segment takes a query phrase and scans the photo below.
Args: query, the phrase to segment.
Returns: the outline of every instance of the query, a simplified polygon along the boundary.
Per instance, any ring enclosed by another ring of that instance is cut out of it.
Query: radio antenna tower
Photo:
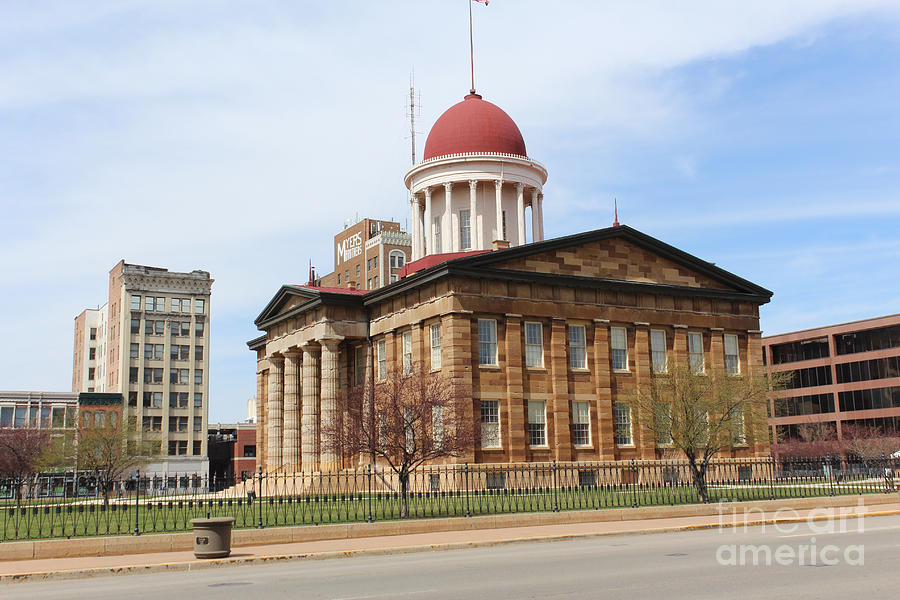
[[[415,126],[416,112],[421,110],[421,97],[416,98],[416,92],[414,86],[414,70],[410,77],[408,116],[410,123],[411,156],[412,164],[416,165],[416,130]]]

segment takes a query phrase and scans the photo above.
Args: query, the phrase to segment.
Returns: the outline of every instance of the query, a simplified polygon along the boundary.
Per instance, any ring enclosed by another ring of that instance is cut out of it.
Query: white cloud
[[[219,327],[230,346],[212,349],[213,364],[241,359],[233,345],[280,283],[305,280],[308,257],[323,271],[330,270],[332,234],[353,214],[406,219],[407,204],[401,176],[408,165],[404,97],[411,67],[423,96],[422,130],[469,87],[465,8],[444,2],[268,3],[170,2],[19,3],[0,6],[0,11],[0,144],[0,207],[9,217],[0,227],[1,313],[20,314],[11,298],[26,290],[31,318],[42,322],[32,335],[11,323],[2,327],[24,342],[0,350],[2,387],[68,388],[71,321],[85,305],[103,301],[106,271],[119,259],[183,270],[206,268],[216,279],[213,296]],[[897,16],[896,2],[858,1],[599,3],[585,0],[556,3],[517,0],[476,7],[477,86],[518,120],[536,159],[552,153],[565,163],[589,156],[598,169],[628,179],[630,166],[617,154],[616,139],[655,139],[705,128],[695,104],[725,93],[738,73],[714,73],[695,97],[667,76],[673,68],[791,39],[814,44],[819,28],[832,20],[873,13]],[[613,193],[560,177],[566,167],[548,163],[552,173],[547,193],[560,212],[547,216],[563,234],[573,227],[559,217],[588,214],[606,226]],[[804,209],[787,205],[776,213],[706,211],[703,225],[799,219]],[[214,371],[213,376],[233,383],[218,389],[230,406],[254,392],[252,356],[247,352],[246,376]],[[647,225],[699,222],[633,200],[629,211]],[[852,209],[873,215],[897,213],[895,199],[857,203]],[[693,178],[702,159],[688,150],[673,159],[673,169]],[[821,214],[839,217],[844,209],[838,202],[823,205]],[[22,361],[16,357],[46,354],[48,360]]]

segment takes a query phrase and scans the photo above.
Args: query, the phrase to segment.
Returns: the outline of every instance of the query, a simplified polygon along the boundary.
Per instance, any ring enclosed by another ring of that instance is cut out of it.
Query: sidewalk
[[[719,515],[648,519],[438,532],[237,547],[233,551],[231,557],[223,559],[197,560],[190,551],[9,561],[0,562],[0,584],[24,581],[69,579],[121,574],[181,571],[288,560],[311,560],[358,556],[393,554],[487,546],[533,541],[548,541],[599,536],[660,533],[746,525],[739,503],[724,505],[726,511],[739,510],[736,518],[729,512]],[[801,522],[810,518],[817,521],[840,518],[840,510],[813,509],[750,514],[745,521],[747,526],[776,523]],[[900,502],[863,508],[866,516],[900,515]],[[846,518],[856,519],[856,512],[850,512]]]

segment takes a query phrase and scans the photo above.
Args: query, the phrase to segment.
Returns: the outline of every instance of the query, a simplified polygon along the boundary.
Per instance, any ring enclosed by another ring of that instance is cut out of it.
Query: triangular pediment
[[[468,267],[550,276],[558,276],[682,288],[690,288],[764,296],[767,300],[771,292],[716,266],[626,226],[618,226],[521,246],[455,261]]]

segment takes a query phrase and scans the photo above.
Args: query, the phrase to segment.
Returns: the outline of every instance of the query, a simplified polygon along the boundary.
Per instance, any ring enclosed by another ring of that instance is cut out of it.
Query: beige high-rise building
[[[125,398],[125,418],[133,418],[141,432],[159,436],[164,460],[147,468],[146,473],[162,475],[208,471],[207,443],[209,371],[209,325],[211,280],[209,272],[196,270],[187,273],[171,272],[163,268],[129,264],[122,260],[109,271],[108,301],[99,309],[87,309],[76,317],[73,365],[73,392],[119,392]]]

